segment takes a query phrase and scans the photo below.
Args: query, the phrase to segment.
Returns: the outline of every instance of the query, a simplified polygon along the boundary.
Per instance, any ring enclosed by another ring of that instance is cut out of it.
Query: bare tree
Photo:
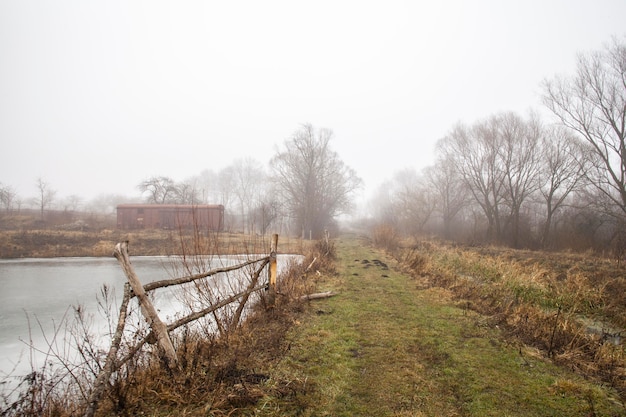
[[[502,241],[507,230],[512,245],[519,245],[521,210],[530,195],[539,188],[539,180],[538,146],[542,132],[539,120],[531,116],[528,121],[511,112],[494,115],[483,121],[477,122],[470,128],[460,124],[438,143],[438,150],[443,158],[456,167],[465,185],[475,201],[481,208],[487,220],[487,239],[494,241]]]
[[[391,193],[392,210],[394,211],[399,228],[409,235],[417,235],[422,233],[427,222],[431,219],[435,206],[435,199],[424,178],[412,169],[406,169],[396,173],[392,181],[393,187]]]
[[[199,203],[208,204],[212,203],[216,204],[218,200],[217,197],[217,174],[212,170],[208,169],[204,169],[200,174],[187,179],[187,183],[191,185],[195,193],[195,197]]]
[[[49,208],[57,192],[51,188],[50,184],[44,181],[42,177],[37,177],[36,183],[38,194],[35,199],[36,203],[40,210],[41,221],[45,220],[44,219],[44,213],[46,208]]]
[[[394,184],[392,180],[386,180],[378,186],[368,204],[370,208],[372,216],[379,222],[384,225],[396,228],[399,220],[392,203],[393,197],[393,192]]]
[[[173,202],[181,204],[186,204],[193,205],[197,204],[201,201],[199,195],[198,191],[194,182],[192,181],[183,181],[185,182],[175,183],[173,187]]]
[[[266,186],[266,174],[260,162],[250,158],[239,159],[234,162],[232,166],[233,182],[233,193],[238,201],[241,218],[242,231],[246,233],[246,228],[252,233],[254,226],[254,218],[251,214],[253,208],[259,205],[262,199],[263,191]]]
[[[74,212],[77,211],[83,202],[81,197],[75,194],[73,194],[66,197],[63,202],[63,207],[65,211],[70,211]]]
[[[17,197],[16,191],[10,186],[6,185],[6,186],[0,183],[0,203],[4,208],[7,212],[11,210],[15,201]]]
[[[626,38],[621,40],[616,39],[603,50],[578,57],[576,74],[569,77],[560,77],[544,82],[543,88],[544,92],[543,101],[562,124],[578,134],[589,144],[597,162],[596,169],[590,177],[593,184],[613,202],[615,210],[611,211],[623,220],[626,215]]]
[[[424,171],[425,179],[429,185],[429,192],[433,194],[434,202],[434,209],[440,214],[443,227],[443,236],[448,240],[451,236],[451,228],[453,220],[468,202],[468,193],[467,189],[453,160],[448,156],[442,155],[438,159],[434,166],[427,167]]]
[[[579,140],[562,127],[548,129],[543,137],[539,148],[541,155],[541,181],[540,193],[545,203],[546,216],[541,235],[541,245],[546,248],[550,243],[550,234],[555,213],[562,208],[570,195],[585,184],[584,179],[588,164],[588,159],[586,155],[587,150]]]
[[[505,201],[509,209],[509,218],[511,229],[511,244],[515,247],[519,246],[520,232],[520,216],[522,206],[526,201],[540,186],[539,179],[540,170],[539,157],[539,145],[543,131],[538,119],[533,116],[527,122],[514,113],[506,113],[498,116],[499,133],[498,138],[501,162],[505,180],[504,185]]]
[[[504,194],[505,175],[499,157],[499,150],[497,118],[492,118],[484,122],[478,123],[470,128],[458,123],[449,134],[438,142],[438,150],[444,158],[454,162],[464,183],[474,199],[482,210],[488,222],[487,239],[492,240],[499,240],[501,236],[501,217],[500,213]]]
[[[231,215],[234,196],[233,192],[235,185],[235,180],[234,167],[231,165],[220,170],[217,174],[216,190],[215,192],[220,205],[221,203],[226,208],[225,223],[226,229],[232,229],[234,226],[234,220],[232,214]]]
[[[281,211],[280,202],[274,199],[271,192],[267,192],[252,210],[251,215],[254,226],[257,227],[261,235],[265,235],[270,227],[274,224],[279,217]]]
[[[143,194],[147,194],[146,199],[147,203],[162,204],[173,202],[177,192],[176,185],[173,179],[163,176],[154,176],[145,180],[138,185],[139,191]]]
[[[330,141],[333,135],[330,129],[315,129],[311,124],[304,124],[284,145],[284,149],[278,151],[271,161],[272,168],[276,184],[297,227],[304,234],[309,232],[315,236],[320,236],[324,229],[333,224],[335,216],[347,212],[352,206],[351,195],[360,187],[362,182],[353,169],[349,168],[330,147]]]

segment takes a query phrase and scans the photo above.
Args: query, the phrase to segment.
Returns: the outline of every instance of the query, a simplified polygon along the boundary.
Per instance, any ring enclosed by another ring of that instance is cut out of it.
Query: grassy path
[[[608,399],[606,392],[546,362],[529,350],[507,344],[496,327],[490,326],[487,319],[463,308],[461,303],[453,301],[443,289],[418,289],[414,280],[397,271],[392,261],[355,237],[337,241],[339,259],[337,277],[321,279],[320,290],[332,289],[340,293],[334,298],[314,302],[311,316],[294,329],[289,341],[289,352],[273,372],[283,378],[290,378],[304,388],[302,394],[280,399],[271,398],[259,405],[257,415],[355,416],[585,416],[618,415],[622,408]]]

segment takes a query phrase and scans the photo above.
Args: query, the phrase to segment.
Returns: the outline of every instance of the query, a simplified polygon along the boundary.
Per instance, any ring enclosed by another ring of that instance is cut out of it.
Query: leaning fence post
[[[277,254],[278,234],[273,234],[271,243],[269,261],[269,293],[268,298],[269,304],[272,308],[275,304],[276,295],[277,279]]]
[[[135,295],[138,299],[141,311],[155,336],[158,344],[163,353],[166,364],[171,371],[177,368],[177,356],[167,330],[167,326],[161,321],[153,305],[147,295],[131,264],[128,251],[128,241],[117,243],[115,248],[114,255],[120,263],[125,273]]]

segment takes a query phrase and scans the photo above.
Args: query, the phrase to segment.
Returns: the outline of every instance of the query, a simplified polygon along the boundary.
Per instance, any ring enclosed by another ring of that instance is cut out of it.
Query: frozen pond
[[[65,316],[73,317],[74,313],[72,306],[82,306],[89,316],[100,322],[101,327],[106,320],[98,313],[98,296],[106,283],[120,302],[126,278],[117,260],[112,258],[67,258],[0,260],[0,377],[5,376],[12,371],[14,375],[24,375],[30,371],[30,350],[27,342],[32,339],[34,346],[44,349],[47,345],[44,336],[50,338]],[[132,257],[131,261],[138,276],[143,283],[185,275],[186,273],[175,271],[174,266],[180,264],[178,257]],[[170,290],[158,290],[155,300],[155,306],[164,320],[176,313],[177,302]],[[245,261],[245,257],[221,258],[211,264],[211,269],[239,263]],[[279,255],[278,263],[279,270],[287,264],[290,255]],[[260,255],[249,259],[257,259],[263,257]],[[117,303],[114,310],[117,316]],[[264,282],[263,275],[260,282]]]

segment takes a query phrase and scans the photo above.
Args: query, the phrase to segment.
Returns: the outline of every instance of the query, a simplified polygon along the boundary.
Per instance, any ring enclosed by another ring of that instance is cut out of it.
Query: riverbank
[[[172,255],[181,253],[194,244],[194,231],[185,231],[149,230],[125,231],[113,229],[104,229],[93,231],[37,229],[33,230],[9,231],[0,231],[0,259],[68,257],[111,257],[115,246],[119,241],[129,241],[132,256]],[[270,236],[249,235],[232,233],[212,233],[203,239],[206,253],[229,254],[254,253],[268,253]],[[302,253],[304,243],[300,240],[282,236],[280,240],[280,252],[285,253]]]

